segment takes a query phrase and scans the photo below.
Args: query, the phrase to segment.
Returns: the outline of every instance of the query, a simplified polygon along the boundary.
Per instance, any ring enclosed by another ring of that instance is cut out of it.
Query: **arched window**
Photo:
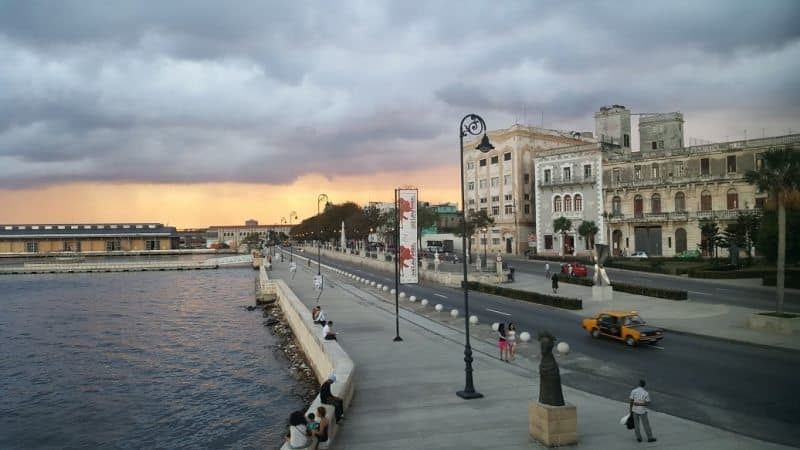
[[[683,192],[678,192],[675,196],[675,211],[678,212],[684,212],[686,211],[685,200],[685,196]]]
[[[571,198],[569,195],[565,195],[564,198],[564,211],[566,212],[570,212],[572,209],[572,205]]]
[[[621,215],[621,199],[619,196],[615,196],[612,200],[612,215],[617,216]]]
[[[687,250],[687,235],[686,230],[682,228],[678,228],[675,232],[675,253],[679,253],[683,252]]]
[[[701,193],[701,201],[700,210],[703,211],[711,211],[712,209],[712,197],[710,192],[706,190]]]
[[[574,209],[577,213],[578,212],[582,211],[582,197],[579,193],[574,196]]]
[[[643,199],[641,195],[636,195],[634,198],[634,216],[637,217],[642,217],[643,215]]]
[[[661,211],[661,199],[659,194],[656,193],[652,195],[651,200],[651,212],[654,213],[660,213]]]
[[[733,188],[732,188],[728,190],[727,195],[727,209],[730,210],[738,209],[738,195],[737,191]]]
[[[559,196],[555,196],[553,202],[553,211],[556,212],[561,212],[562,203],[561,201],[561,197]]]

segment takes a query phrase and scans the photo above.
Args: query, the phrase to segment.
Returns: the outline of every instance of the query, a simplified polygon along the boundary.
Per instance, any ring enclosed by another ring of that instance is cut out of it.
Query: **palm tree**
[[[583,221],[578,229],[578,233],[583,236],[587,243],[590,250],[594,249],[594,245],[595,235],[598,233],[599,229],[593,221]]]
[[[488,215],[487,210],[480,210],[466,218],[466,233],[468,249],[466,253],[471,255],[471,237],[480,229],[486,227],[493,226],[495,222],[494,218]],[[463,228],[459,227],[455,233],[459,237],[464,234]]]
[[[565,249],[566,241],[566,234],[572,229],[572,224],[571,220],[566,218],[562,216],[558,218],[553,221],[553,227],[554,233],[561,233],[562,237],[562,244],[561,242],[562,250],[562,256],[566,253]]]
[[[759,169],[749,171],[744,175],[747,182],[756,186],[759,190],[767,192],[776,199],[778,214],[778,243],[776,289],[776,311],[779,315],[783,315],[783,308],[785,277],[786,229],[786,203],[787,195],[797,190],[800,185],[800,153],[790,148],[772,149],[761,155],[763,163]]]

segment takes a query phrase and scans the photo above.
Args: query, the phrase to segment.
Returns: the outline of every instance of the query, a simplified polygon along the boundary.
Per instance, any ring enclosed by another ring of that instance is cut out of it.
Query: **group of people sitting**
[[[327,417],[327,409],[323,406],[317,406],[316,414],[312,412],[305,416],[302,411],[294,411],[289,417],[289,432],[286,438],[291,449],[316,449],[320,443],[325,442],[329,439],[330,422]],[[334,405],[336,421],[340,422],[344,419],[342,399],[333,395],[331,391],[331,385],[336,382],[336,374],[331,374],[320,387],[320,403]]]
[[[337,336],[333,329],[333,322],[326,319],[324,312],[320,306],[315,306],[312,310],[312,318],[314,323],[318,324],[323,326],[322,337],[326,340],[337,340]]]

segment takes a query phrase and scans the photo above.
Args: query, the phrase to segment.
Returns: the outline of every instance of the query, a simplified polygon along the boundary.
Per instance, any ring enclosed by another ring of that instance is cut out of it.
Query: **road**
[[[655,410],[772,442],[796,445],[799,439],[800,419],[800,388],[795,371],[800,365],[800,352],[764,348],[696,336],[668,334],[660,347],[628,347],[621,343],[605,339],[593,339],[581,328],[579,320],[573,313],[539,305],[471,291],[470,296],[470,312],[481,316],[481,322],[514,321],[519,329],[535,333],[545,329],[550,330],[559,340],[568,342],[572,349],[570,356],[562,366],[563,384],[606,397],[624,401],[639,378],[646,377]],[[463,291],[428,282],[418,285],[405,285],[401,290],[407,294],[429,299],[430,303],[441,303],[446,309],[455,308],[463,311]],[[382,284],[394,285],[394,274],[363,269],[359,266],[323,257],[323,263],[346,270],[357,275]],[[480,369],[476,368],[476,385],[480,383]]]

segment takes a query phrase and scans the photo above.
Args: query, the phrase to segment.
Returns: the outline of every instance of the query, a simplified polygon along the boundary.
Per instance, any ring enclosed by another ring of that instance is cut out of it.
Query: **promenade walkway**
[[[418,449],[516,449],[541,448],[528,438],[528,400],[538,398],[538,346],[531,344],[512,364],[499,361],[488,323],[474,326],[473,339],[475,388],[486,397],[474,400],[463,400],[454,393],[464,387],[463,320],[447,319],[440,321],[400,308],[400,332],[403,342],[392,342],[395,335],[394,299],[388,294],[323,269],[326,279],[326,287],[319,300],[338,334],[340,343],[357,365],[355,395],[332,447],[337,450]],[[657,412],[657,397],[650,420],[658,441],[650,444],[636,442],[633,434],[618,423],[627,410],[626,400],[614,401],[565,387],[565,399],[578,407],[579,447],[626,449],[652,448],[671,449],[775,449],[784,448]],[[316,273],[315,267],[309,268],[295,256],[299,268],[293,278],[288,269],[288,260],[274,264],[270,277],[283,279],[309,308],[316,304],[318,292],[313,287],[312,275]]]

